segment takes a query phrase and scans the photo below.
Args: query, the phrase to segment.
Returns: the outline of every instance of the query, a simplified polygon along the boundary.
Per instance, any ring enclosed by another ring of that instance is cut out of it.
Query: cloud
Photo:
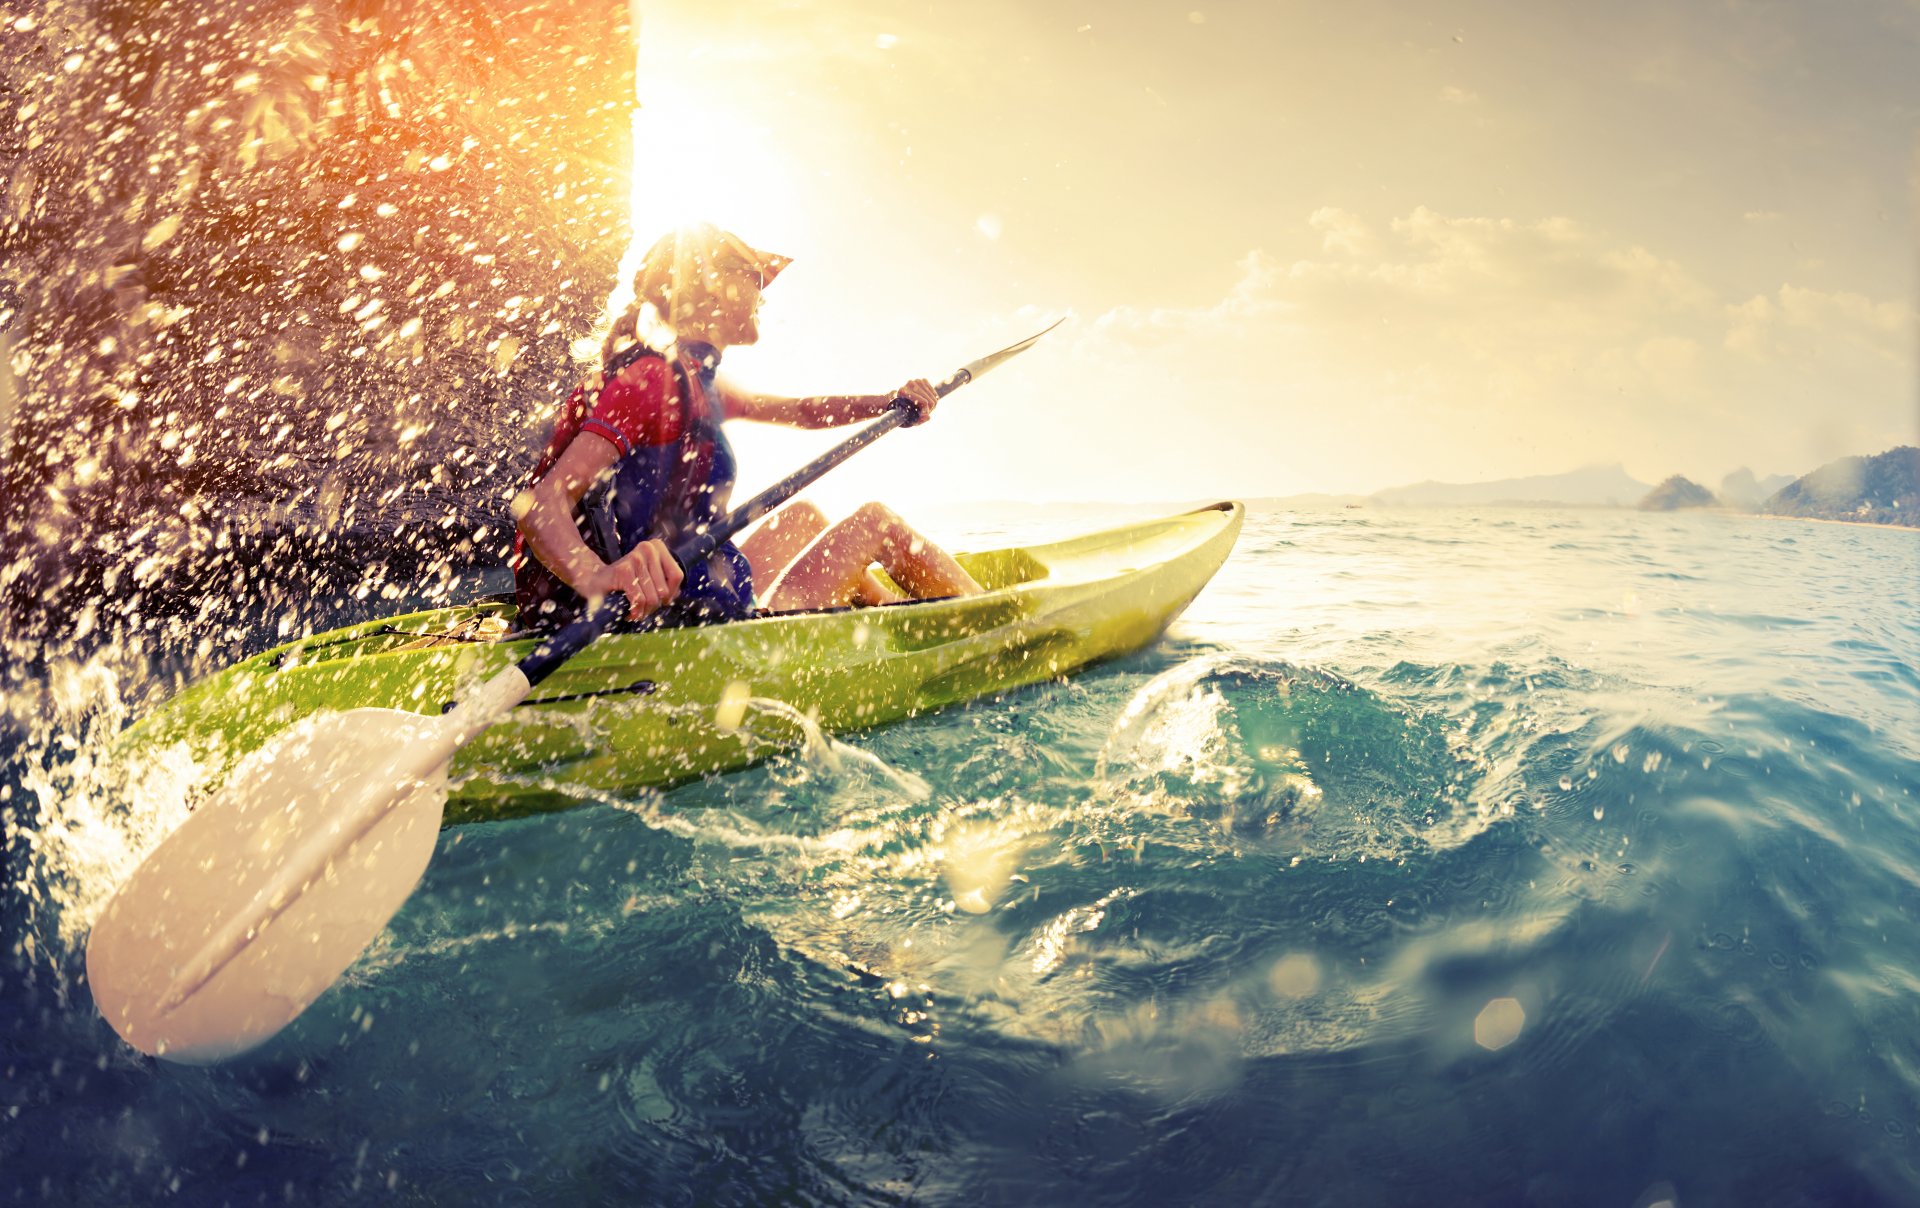
[[[1758,295],[1726,308],[1728,323],[1725,343],[1728,348],[1760,360],[1803,357],[1837,339],[1896,363],[1910,360],[1912,335],[1920,321],[1920,313],[1908,304],[1895,300],[1876,301],[1856,292],[1817,290],[1788,284],[1772,295]]]
[[[1277,397],[1311,400],[1311,409],[1290,409],[1285,448],[1310,429],[1326,464],[1357,467],[1331,489],[1362,487],[1360,466],[1405,465],[1405,471],[1373,470],[1375,486],[1402,475],[1536,473],[1594,460],[1624,460],[1644,474],[1721,472],[1740,463],[1806,468],[1838,453],[1875,451],[1911,436],[1915,311],[1906,303],[1788,284],[1773,293],[1738,301],[1677,259],[1573,219],[1453,216],[1423,206],[1381,224],[1330,205],[1308,214],[1304,234],[1317,237],[1318,253],[1288,262],[1258,249],[1241,257],[1232,286],[1211,304],[1187,308],[1116,308],[1096,320],[1077,351],[1120,375],[1107,393],[1119,400],[1134,382],[1203,398],[1251,444],[1269,439]],[[1178,353],[1178,386],[1153,366]]]
[[[1116,342],[1135,351],[1154,350],[1165,342],[1199,337],[1244,336],[1250,334],[1250,324],[1277,318],[1284,305],[1278,288],[1286,269],[1263,250],[1255,249],[1245,254],[1236,264],[1237,276],[1224,297],[1204,307],[1180,308],[1153,308],[1115,307],[1094,319],[1090,337],[1106,351],[1108,343]]]
[[[1377,240],[1370,228],[1360,217],[1337,207],[1327,206],[1316,210],[1309,218],[1309,225],[1322,232],[1322,250],[1358,256],[1368,256],[1377,253]]]
[[[1370,342],[1384,323],[1411,333],[1395,343],[1483,348],[1551,338],[1556,345],[1605,338],[1630,347],[1662,334],[1674,320],[1714,315],[1715,293],[1683,266],[1639,246],[1616,243],[1565,217],[1526,222],[1503,218],[1451,217],[1421,206],[1379,231],[1359,216],[1331,205],[1313,211],[1306,225],[1319,234],[1323,255],[1284,262],[1258,248],[1239,259],[1235,281],[1220,300],[1198,308],[1117,308],[1096,320],[1096,327],[1133,336],[1214,332],[1237,337],[1250,334],[1249,325],[1283,326],[1319,339],[1362,333]]]
[[[1779,292],[1781,315],[1786,322],[1798,327],[1817,329],[1849,329],[1867,334],[1871,338],[1885,341],[1885,350],[1891,354],[1896,340],[1911,334],[1919,314],[1908,304],[1896,301],[1875,301],[1855,292],[1830,292],[1784,285]]]

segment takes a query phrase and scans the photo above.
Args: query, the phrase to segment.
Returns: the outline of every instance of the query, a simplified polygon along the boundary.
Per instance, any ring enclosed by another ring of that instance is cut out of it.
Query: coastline
[[[1920,532],[1920,525],[1914,525],[1823,517],[1801,516],[1757,512],[1744,514],[1759,519],[1778,521],[1808,522],[1885,530]]]

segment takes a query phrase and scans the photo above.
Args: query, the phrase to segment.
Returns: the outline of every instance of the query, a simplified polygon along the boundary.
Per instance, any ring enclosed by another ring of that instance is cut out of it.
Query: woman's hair
[[[639,341],[639,327],[642,316],[640,304],[636,303],[614,319],[610,329],[602,345],[601,353],[603,370],[611,365],[616,355],[632,344]]]

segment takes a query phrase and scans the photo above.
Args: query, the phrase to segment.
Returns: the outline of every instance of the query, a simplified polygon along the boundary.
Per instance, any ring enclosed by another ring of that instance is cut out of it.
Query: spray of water
[[[65,958],[76,953],[95,916],[152,848],[185,818],[203,768],[183,747],[152,753],[137,764],[120,763],[113,755],[112,740],[125,723],[129,710],[120,691],[121,669],[104,653],[84,662],[52,666],[26,717],[14,716],[28,735],[14,755],[16,787],[10,784],[4,813],[7,845],[21,855],[14,882],[7,889],[25,915],[21,942],[57,971]]]

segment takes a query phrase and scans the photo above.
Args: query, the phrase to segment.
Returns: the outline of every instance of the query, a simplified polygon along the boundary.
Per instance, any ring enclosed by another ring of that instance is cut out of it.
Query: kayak
[[[1241,503],[1222,504],[1045,544],[955,555],[987,591],[979,595],[860,608],[767,614],[736,622],[608,634],[566,663],[505,719],[463,748],[452,765],[447,825],[514,817],[677,784],[746,766],[805,743],[810,734],[872,727],[1014,687],[1056,678],[1150,644],[1205,586],[1227,557],[1245,518]],[[234,664],[184,689],[120,737],[119,756],[133,763],[184,749],[202,791],[210,791],[241,757],[293,722],[319,711],[378,706],[426,714],[441,713],[468,688],[530,653],[539,636],[516,631],[513,603],[498,599],[388,618],[302,638]]]

